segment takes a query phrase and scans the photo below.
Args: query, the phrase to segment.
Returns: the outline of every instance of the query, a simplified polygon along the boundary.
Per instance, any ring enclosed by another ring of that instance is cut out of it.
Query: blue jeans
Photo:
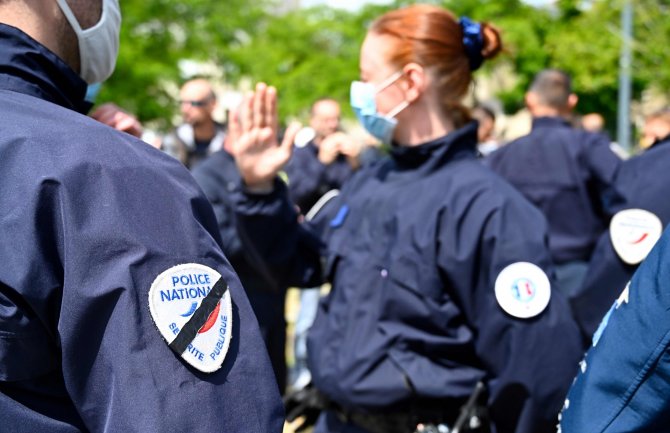
[[[295,389],[301,389],[311,381],[311,375],[307,367],[307,349],[306,345],[307,333],[313,322],[316,316],[320,295],[320,287],[313,287],[315,288],[302,289],[300,295],[300,307],[295,325],[294,340],[294,349],[295,363],[291,387]]]

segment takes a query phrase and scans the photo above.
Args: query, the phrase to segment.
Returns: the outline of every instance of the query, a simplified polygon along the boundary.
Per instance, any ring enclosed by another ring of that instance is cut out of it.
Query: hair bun
[[[459,22],[463,35],[462,39],[466,54],[469,60],[470,68],[473,71],[478,69],[483,62],[484,58],[482,53],[484,46],[484,40],[482,32],[482,27],[480,23],[473,21],[467,17],[464,16],[459,19]]]
[[[483,45],[482,49],[481,54],[484,59],[489,59],[493,58],[501,52],[503,48],[502,41],[499,30],[495,27],[488,23],[484,22],[481,25],[481,32],[483,39]]]

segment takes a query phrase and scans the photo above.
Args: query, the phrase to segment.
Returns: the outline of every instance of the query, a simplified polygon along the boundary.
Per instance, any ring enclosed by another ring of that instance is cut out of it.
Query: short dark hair
[[[572,93],[571,80],[570,76],[563,71],[555,69],[548,69],[542,71],[536,75],[530,87],[529,91],[538,95],[540,102],[544,105],[559,109],[566,107],[569,97]]]
[[[487,117],[493,121],[495,121],[496,118],[495,113],[492,108],[489,107],[485,105],[480,104],[473,107],[471,111],[472,117],[478,119],[480,113],[486,117]]]
[[[670,107],[665,107],[663,108],[658,110],[648,115],[645,119],[646,121],[655,120],[661,120],[670,123]]]

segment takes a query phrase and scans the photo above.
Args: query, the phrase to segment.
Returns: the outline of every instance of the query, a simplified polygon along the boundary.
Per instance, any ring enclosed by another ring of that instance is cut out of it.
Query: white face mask
[[[69,6],[65,0],[56,0],[59,6],[78,37],[80,60],[80,76],[89,84],[101,82],[107,79],[113,72],[118,54],[121,17],[118,0],[102,0],[102,13],[99,22],[90,28],[83,30]]]

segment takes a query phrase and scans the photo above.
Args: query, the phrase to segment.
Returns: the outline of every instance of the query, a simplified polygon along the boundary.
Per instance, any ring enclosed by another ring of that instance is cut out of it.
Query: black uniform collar
[[[532,129],[547,127],[571,127],[570,123],[565,118],[559,117],[536,117],[532,119]]]
[[[432,161],[439,162],[447,159],[451,159],[455,155],[463,152],[476,156],[477,132],[478,123],[474,121],[461,128],[453,131],[446,135],[437,139],[415,146],[402,146],[394,142],[390,153],[394,161],[400,166],[411,168],[417,167],[427,162]]]
[[[82,113],[88,112],[92,105],[84,100],[87,87],[86,83],[64,62],[52,52],[19,29],[0,23],[0,89],[5,89],[31,95],[36,97]]]

